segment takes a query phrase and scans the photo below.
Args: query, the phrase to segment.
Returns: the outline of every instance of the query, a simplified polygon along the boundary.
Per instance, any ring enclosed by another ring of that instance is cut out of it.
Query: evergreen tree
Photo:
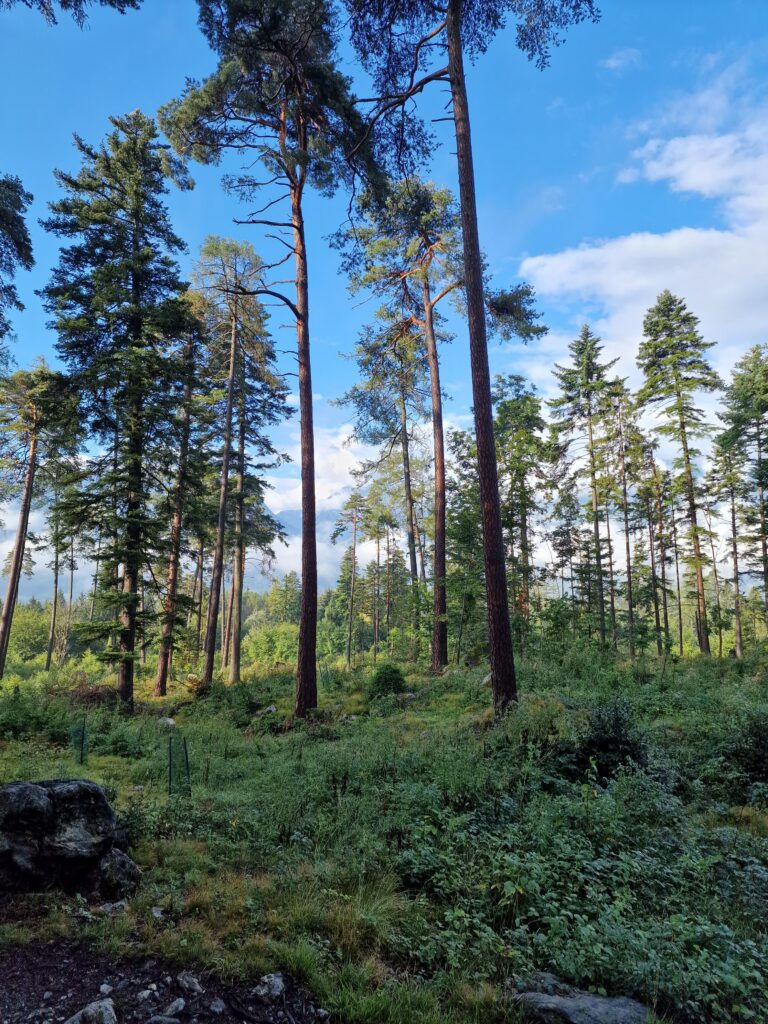
[[[324,0],[199,0],[200,22],[205,37],[219,57],[219,69],[202,84],[190,83],[182,99],[168,105],[161,113],[162,123],[178,150],[204,162],[217,162],[228,148],[247,156],[242,173],[228,180],[231,188],[248,202],[259,196],[262,184],[252,171],[254,160],[261,161],[278,193],[247,219],[249,223],[288,233],[288,256],[281,255],[274,266],[281,266],[293,255],[295,267],[295,293],[293,299],[280,290],[281,285],[264,282],[257,291],[284,303],[296,321],[301,441],[302,505],[302,601],[296,693],[296,715],[303,716],[317,704],[316,656],[317,606],[317,572],[313,405],[311,380],[308,263],[304,221],[304,197],[309,186],[328,196],[352,175],[353,161],[344,158],[362,132],[362,121],[349,89],[349,80],[336,69],[336,27],[332,7]],[[290,214],[270,216],[270,209],[288,199]],[[368,146],[362,146],[355,162],[368,166]]]
[[[25,191],[20,180],[16,177],[6,175],[0,177],[0,342],[12,330],[6,311],[10,309],[22,309],[13,280],[15,273],[18,269],[30,270],[34,263],[30,236],[25,221],[24,216],[32,200],[31,194]],[[5,350],[0,348],[0,355],[5,358]]]
[[[122,14],[131,9],[137,9],[141,4],[142,0],[0,0],[0,12],[11,9],[15,4],[21,4],[31,9],[39,11],[49,24],[56,24],[57,7],[62,13],[71,14],[77,23],[81,25],[85,22],[88,8],[96,1],[101,6],[112,8]]]
[[[602,342],[585,323],[576,339],[570,343],[571,364],[567,366],[556,365],[554,372],[561,394],[549,403],[557,422],[561,437],[570,443],[575,436],[586,441],[586,459],[584,473],[589,481],[591,501],[591,522],[594,538],[594,550],[598,618],[600,642],[606,643],[606,626],[602,543],[600,531],[601,510],[598,495],[599,441],[597,434],[601,406],[609,387],[608,372],[617,360],[601,363]]]
[[[52,215],[45,224],[49,231],[73,242],[63,250],[43,297],[58,335],[58,352],[71,371],[92,436],[104,446],[106,454],[93,457],[93,481],[83,501],[83,519],[108,512],[112,546],[102,559],[105,581],[111,578],[110,592],[103,596],[117,614],[117,648],[107,655],[118,664],[118,689],[123,703],[132,705],[141,573],[152,552],[155,524],[147,509],[148,462],[154,437],[166,428],[179,382],[174,377],[175,361],[168,359],[167,344],[183,328],[182,287],[173,257],[184,245],[172,230],[164,204],[169,163],[153,122],[138,111],[111,119],[113,130],[98,149],[76,137],[76,146],[84,164],[77,175],[55,172],[64,197],[51,204]]]
[[[690,564],[696,577],[698,637],[700,650],[708,656],[710,648],[703,569],[706,559],[702,549],[702,529],[699,523],[699,508],[695,476],[695,460],[699,453],[690,442],[706,433],[703,412],[694,400],[697,393],[715,391],[720,385],[719,379],[706,358],[706,353],[714,343],[704,341],[698,329],[698,318],[688,310],[684,301],[665,289],[645,315],[643,327],[644,339],[639,348],[638,364],[644,375],[645,381],[638,395],[639,404],[647,406],[661,406],[662,425],[656,428],[658,433],[676,442],[679,447],[679,467],[687,505],[689,536],[692,549]]]
[[[404,108],[432,82],[449,82],[455,134],[464,260],[464,289],[466,294],[478,468],[481,495],[491,674],[495,709],[500,713],[517,697],[499,497],[487,339],[484,278],[477,217],[469,109],[464,66],[465,53],[471,57],[483,52],[509,14],[517,21],[517,45],[542,68],[548,62],[549,48],[568,25],[596,14],[594,0],[554,0],[545,4],[538,0],[486,0],[482,4],[451,0],[443,7],[437,7],[429,0],[382,0],[374,5],[365,0],[344,0],[351,16],[352,39],[366,70],[372,74],[378,96],[371,115],[371,124],[395,115],[394,149],[402,164],[405,144],[412,143],[415,133],[407,130],[409,121]],[[440,52],[437,69],[428,67],[436,51]]]

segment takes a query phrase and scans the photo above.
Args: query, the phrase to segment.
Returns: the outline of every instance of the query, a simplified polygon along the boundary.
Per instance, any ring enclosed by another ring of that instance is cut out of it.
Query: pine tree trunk
[[[190,407],[192,396],[192,374],[193,344],[191,340],[186,343],[184,353],[186,376],[182,407],[181,432],[179,450],[179,461],[170,534],[169,560],[166,584],[166,596],[154,690],[154,696],[161,697],[166,695],[168,674],[170,666],[177,612],[177,595],[180,563],[184,504],[186,498],[190,427]]]
[[[601,539],[599,525],[599,510],[596,462],[594,447],[592,413],[590,408],[587,416],[588,436],[588,455],[590,474],[592,513],[592,523],[595,547],[595,565],[597,580],[597,594],[600,643],[604,646],[606,642],[606,624],[604,590],[602,562]]]
[[[352,645],[354,606],[355,579],[356,575],[356,551],[357,529],[357,509],[353,508],[352,531],[351,558],[351,570],[349,596],[348,615],[347,643],[346,648],[346,665],[348,673],[351,669]]]
[[[678,636],[680,657],[682,657],[684,652],[683,625],[682,596],[679,563],[678,544],[677,527],[674,506],[673,502],[671,511],[676,580],[678,620]]]
[[[698,527],[695,489],[692,466],[682,405],[682,398],[678,392],[677,399],[679,414],[680,435],[683,454],[683,461],[691,528],[691,536],[693,548],[697,594],[697,606],[699,626],[699,646],[702,654],[710,655],[710,646],[707,617],[701,546]]]
[[[623,424],[621,430],[621,455],[620,459],[622,488],[622,505],[625,542],[625,555],[627,586],[628,634],[630,656],[633,660],[635,656],[635,639],[633,593],[633,580],[631,556],[631,537],[629,523],[629,509],[625,454],[624,445]]]
[[[241,402],[237,457],[238,461],[237,470],[235,504],[235,550],[234,554],[229,636],[230,651],[229,680],[232,684],[239,683],[241,675],[242,624],[245,554],[245,459],[246,433],[246,414],[244,396]]]
[[[606,527],[607,549],[609,576],[609,612],[611,627],[611,644],[614,651],[617,646],[617,627],[615,593],[614,567],[613,558],[613,551],[610,527],[610,507],[606,502],[605,516],[606,514]]]
[[[310,353],[309,310],[307,259],[300,187],[293,187],[291,193],[296,274],[297,342],[299,385],[302,504],[302,581],[295,711],[296,717],[304,717],[311,710],[317,707],[317,680],[316,657],[317,635],[317,569],[313,404]]]
[[[434,460],[434,533],[432,667],[438,673],[448,662],[447,602],[446,597],[446,480],[442,400],[439,363],[434,325],[434,310],[428,280],[424,279],[423,294],[427,356],[430,373]]]
[[[101,545],[101,527],[98,533],[97,546],[93,579],[93,585],[89,610],[89,622],[93,622],[95,613],[95,605],[97,592]]]
[[[235,600],[237,565],[237,554],[233,554],[232,563],[232,583],[230,588],[228,602],[225,598],[223,605],[226,611],[222,633],[221,647],[222,649],[222,669],[231,667],[232,640],[233,634],[233,620]]]
[[[11,560],[6,596],[0,616],[0,678],[3,677],[13,616],[22,572],[37,462],[38,439],[36,429],[31,434],[16,537]]]
[[[759,514],[761,555],[763,582],[764,621],[768,630],[768,526],[766,522],[766,509],[763,473],[763,440],[760,421],[756,425],[756,466],[758,490],[758,502]]]
[[[196,610],[196,634],[194,662],[198,663],[202,645],[202,612],[205,594],[204,565],[204,542],[202,537],[199,542],[198,554],[198,558],[200,570],[200,576],[199,595]]]
[[[456,142],[464,257],[465,278],[479,483],[481,504],[488,621],[488,636],[494,710],[502,714],[510,703],[517,701],[517,692],[508,599],[500,505],[487,344],[482,256],[479,241],[469,112],[465,80],[461,32],[462,0],[448,0],[447,15],[448,59]]]
[[[55,643],[57,621],[59,590],[60,560],[59,539],[58,508],[54,502],[54,524],[53,537],[54,553],[53,576],[53,597],[47,650],[46,654],[45,671],[49,672],[51,667]]]
[[[736,506],[735,493],[732,487],[729,494],[732,532],[732,539],[731,543],[732,553],[734,597],[735,643],[736,657],[740,659],[743,655],[743,642],[741,612],[740,582]]]
[[[714,538],[711,527],[711,520],[708,516],[707,524],[709,536],[713,570],[713,577],[718,625],[718,657],[722,659],[723,653],[723,638],[722,617],[721,598],[719,580],[714,542]]]
[[[391,561],[390,538],[390,530],[388,525],[386,531],[386,584],[385,607],[385,620],[387,635],[387,647],[390,654],[392,653],[391,636]]]
[[[400,398],[400,428],[406,520],[407,542],[409,557],[411,580],[411,599],[413,639],[411,650],[411,657],[414,661],[418,660],[420,631],[420,600],[418,570],[416,547],[416,528],[411,479],[409,441],[405,396],[401,387]]]
[[[238,335],[238,313],[235,299],[235,306],[231,315],[230,332],[230,350],[222,461],[220,480],[217,526],[209,596],[209,604],[204,643],[204,666],[199,688],[200,693],[208,692],[213,677],[220,598],[223,579],[224,555],[231,441],[235,380],[239,342]]]
[[[655,544],[655,536],[652,510],[649,505],[647,510],[649,541],[649,550],[651,570],[652,597],[653,603],[657,652],[660,657],[663,651],[661,635],[661,625],[659,609],[658,590],[658,579],[656,569]]]
[[[654,485],[658,529],[657,536],[659,547],[660,575],[661,585],[663,622],[665,639],[665,645],[668,650],[671,646],[671,638],[669,622],[666,571],[667,554],[665,536],[661,487],[655,460],[651,457]]]
[[[374,586],[374,598],[373,619],[374,631],[373,658],[374,664],[377,660],[379,642],[380,612],[380,533],[377,526],[376,547],[376,556]]]
[[[63,664],[67,657],[69,646],[73,608],[74,572],[74,541],[71,537],[70,542],[69,575],[69,584],[67,608],[64,633],[60,655],[60,664]]]

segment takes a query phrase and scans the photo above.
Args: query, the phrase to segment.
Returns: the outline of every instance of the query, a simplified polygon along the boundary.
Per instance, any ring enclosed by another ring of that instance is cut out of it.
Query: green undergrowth
[[[510,999],[515,979],[545,969],[583,988],[638,997],[663,1020],[694,1022],[759,1021],[768,1017],[764,978],[768,975],[768,662],[649,661],[632,665],[577,648],[556,662],[530,652],[520,669],[521,703],[505,720],[492,720],[484,670],[449,670],[437,679],[403,664],[398,673],[322,671],[320,710],[306,723],[291,720],[292,676],[253,668],[239,687],[216,686],[205,700],[177,681],[164,701],[151,700],[149,675],[132,718],[88,695],[101,680],[67,670],[50,679],[6,677],[0,696],[0,779],[85,775],[104,784],[117,806],[146,877],[127,912],[110,920],[73,914],[72,902],[53,895],[29,898],[29,912],[0,926],[0,943],[74,932],[115,951],[137,949],[215,968],[227,977],[253,978],[278,965],[304,980],[339,1021],[352,1023],[514,1020]],[[170,712],[177,722],[171,734],[159,719]]]

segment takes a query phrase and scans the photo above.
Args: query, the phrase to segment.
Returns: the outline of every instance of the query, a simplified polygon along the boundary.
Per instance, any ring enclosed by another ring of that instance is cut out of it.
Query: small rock
[[[259,985],[254,988],[253,993],[257,998],[273,1001],[277,1000],[284,995],[286,986],[282,974],[278,972],[263,976],[260,981]]]
[[[330,1019],[330,1012],[323,1008],[317,1008],[315,1011],[315,1015],[317,1019],[322,1021]]]
[[[166,1007],[163,1012],[166,1017],[174,1017],[179,1014],[185,1009],[186,1003],[182,997],[179,997]]]
[[[141,1002],[148,1000],[152,997],[152,993],[148,988],[139,992],[137,996],[137,1000]]]
[[[103,983],[100,987],[99,991],[101,995],[105,996],[109,996],[113,991],[113,987],[107,983]]]
[[[262,716],[272,714],[277,713],[277,707],[275,704],[271,704],[258,713]]]
[[[188,971],[183,971],[177,975],[177,981],[180,987],[185,991],[192,994],[201,994],[204,990],[197,978]]]
[[[226,1012],[226,1005],[222,999],[217,996],[211,1003],[209,1008],[212,1013],[218,1016]]]
[[[159,906],[153,906],[151,909],[151,913],[153,918],[158,921],[161,921],[164,917],[165,912],[163,908]]]
[[[90,1003],[66,1021],[66,1024],[118,1024],[117,1017],[115,1011],[114,1004],[110,998]]]
[[[51,991],[45,991],[43,994],[43,1001],[46,1001],[52,998],[53,994]]]
[[[169,730],[174,730],[176,726],[175,720],[171,717],[161,717],[158,721],[159,725]]]
[[[169,1017],[165,1015],[153,1015],[146,1024],[178,1024],[176,1017]]]
[[[105,894],[124,902],[125,897],[133,894],[139,885],[142,874],[141,870],[127,855],[117,848],[113,847],[101,860],[98,870],[100,891]]]

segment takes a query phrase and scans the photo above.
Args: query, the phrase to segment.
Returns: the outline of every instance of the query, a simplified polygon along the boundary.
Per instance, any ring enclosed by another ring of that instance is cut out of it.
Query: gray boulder
[[[115,848],[116,832],[115,815],[101,787],[87,779],[42,781],[38,783],[16,782],[0,787],[0,889],[27,891],[58,887],[67,890],[119,899],[134,892],[140,876],[139,870],[127,856]]]
[[[560,995],[543,992],[527,992],[518,996],[516,1001],[522,1008],[528,1018],[541,1024],[646,1024],[651,1018],[650,1011],[636,1001],[622,997],[617,998],[603,997],[573,989],[569,995]]]

